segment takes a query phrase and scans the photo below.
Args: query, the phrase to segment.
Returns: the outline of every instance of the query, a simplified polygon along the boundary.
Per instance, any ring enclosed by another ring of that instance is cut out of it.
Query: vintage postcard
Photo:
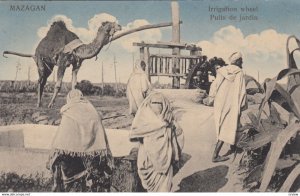
[[[299,195],[300,187],[300,72],[298,68],[300,44],[300,2],[295,0],[194,0],[126,1],[0,1],[0,53],[0,193],[30,192],[216,192],[287,192],[291,195]]]

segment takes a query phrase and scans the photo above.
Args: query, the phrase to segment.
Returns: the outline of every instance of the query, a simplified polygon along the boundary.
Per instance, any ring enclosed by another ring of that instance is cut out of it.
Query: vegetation
[[[1,173],[0,176],[0,192],[50,192],[53,183],[51,178],[47,178],[42,175],[44,174],[28,175],[21,175],[21,176],[15,173]]]
[[[118,84],[116,85],[112,83],[105,83],[103,86],[103,90],[101,86],[102,85],[96,84],[96,85],[87,80],[82,80],[82,81],[78,83],[76,87],[82,91],[84,95],[91,95],[108,96],[112,96],[121,97],[126,96],[126,85],[124,84]],[[0,81],[0,92],[15,93],[26,93],[37,92],[37,82],[25,81]],[[48,82],[45,87],[44,92],[51,93],[54,91],[55,82]],[[60,92],[63,93],[67,93],[71,88],[71,84],[69,83],[64,83]]]
[[[300,104],[299,100],[293,96],[291,96],[294,90],[298,90],[299,80],[294,84],[290,84],[289,90],[284,89],[277,81],[285,77],[292,78],[300,73],[299,69],[284,69],[274,79],[267,81],[264,85],[264,98],[257,113],[247,112],[251,123],[244,127],[243,135],[238,142],[238,146],[244,150],[244,152],[239,163],[239,173],[243,174],[243,187],[249,191],[258,190],[264,192],[268,190],[275,191],[296,191],[299,186],[300,167],[299,162],[299,157],[300,153],[299,148],[299,136],[300,126],[299,121],[300,117],[298,107]],[[281,113],[274,107],[274,103],[278,104],[289,113],[289,118],[288,123],[281,118]],[[268,108],[269,114],[265,114],[267,118],[262,118],[263,108]]]

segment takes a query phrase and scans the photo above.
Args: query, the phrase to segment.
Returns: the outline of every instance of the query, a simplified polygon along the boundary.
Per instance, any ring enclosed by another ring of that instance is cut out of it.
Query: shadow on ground
[[[187,161],[191,159],[191,155],[184,153],[182,153],[179,161],[175,162],[173,169],[173,175],[175,176],[178,172],[184,165]]]
[[[201,171],[199,171],[185,178],[181,181],[179,185],[180,189],[176,192],[216,192],[226,184],[228,180],[229,179],[225,178],[228,172],[228,167],[224,165],[219,165],[221,166],[218,166]]]

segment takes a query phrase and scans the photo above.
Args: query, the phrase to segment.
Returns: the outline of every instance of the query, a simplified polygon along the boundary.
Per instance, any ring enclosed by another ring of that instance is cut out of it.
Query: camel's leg
[[[41,101],[44,88],[45,85],[47,81],[47,79],[51,73],[51,70],[44,70],[46,69],[44,64],[42,60],[39,58],[37,58],[36,61],[38,68],[39,78],[38,83],[38,87],[37,92],[38,90],[38,96],[37,107],[40,107],[41,105]]]
[[[52,192],[63,192],[64,190],[63,182],[62,178],[62,174],[60,162],[56,163],[56,164],[54,168],[53,177],[53,183],[54,183],[52,188]]]
[[[79,68],[74,69],[73,67],[72,74],[72,90],[74,90],[77,83],[77,76],[79,69]]]
[[[57,76],[57,81],[55,85],[54,92],[50,102],[48,106],[48,108],[52,108],[54,104],[56,96],[57,96],[59,91],[60,91],[63,79],[63,78],[65,71],[66,67],[64,66],[60,66],[58,67]]]
[[[39,80],[38,81],[38,96],[37,107],[41,107],[41,101],[44,88],[45,84],[46,84],[47,78],[43,77],[45,76],[40,76]]]

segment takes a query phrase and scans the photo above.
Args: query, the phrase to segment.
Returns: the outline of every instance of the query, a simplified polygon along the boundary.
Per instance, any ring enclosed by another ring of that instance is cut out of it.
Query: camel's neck
[[[80,58],[83,59],[89,59],[94,57],[99,53],[103,46],[107,44],[108,42],[109,36],[103,30],[99,29],[96,37],[91,43],[82,45],[75,50],[76,55]]]

